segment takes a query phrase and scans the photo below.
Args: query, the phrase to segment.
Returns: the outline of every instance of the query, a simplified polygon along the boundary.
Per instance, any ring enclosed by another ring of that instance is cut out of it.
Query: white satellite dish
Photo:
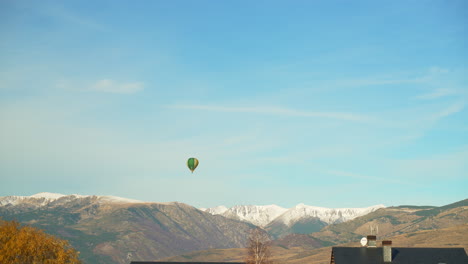
[[[367,239],[368,238],[364,237],[360,240],[361,245],[363,246],[367,245]]]

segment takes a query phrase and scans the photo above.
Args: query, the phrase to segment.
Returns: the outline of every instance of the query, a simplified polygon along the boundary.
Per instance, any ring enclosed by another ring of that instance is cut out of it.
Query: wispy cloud
[[[45,15],[58,19],[62,21],[88,28],[94,30],[101,31],[105,31],[106,27],[90,18],[82,16],[76,15],[78,14],[73,13],[64,7],[57,5],[53,5],[55,6],[50,6],[42,8],[41,12]]]
[[[421,73],[409,72],[405,74],[407,76],[394,77],[402,74],[388,74],[377,76],[372,76],[360,78],[347,79],[339,80],[334,80],[329,83],[334,85],[338,85],[343,87],[352,86],[378,86],[383,85],[406,84],[417,84],[428,83],[433,82],[435,78],[438,78],[445,74],[450,73],[450,70],[441,67],[433,66]],[[408,77],[408,75],[412,75],[414,77]]]
[[[144,83],[140,82],[123,83],[119,83],[109,79],[104,79],[98,81],[92,85],[91,86],[91,90],[102,92],[112,93],[127,94],[131,94],[136,93],[143,90],[144,88]]]
[[[229,107],[209,105],[181,105],[178,104],[166,106],[167,108],[176,109],[199,110],[218,112],[248,113],[261,114],[266,114],[282,116],[303,117],[310,117],[327,118],[343,120],[350,121],[367,122],[372,120],[373,118],[365,115],[343,112],[318,112],[302,111],[294,109],[279,107]]]
[[[429,73],[431,74],[435,74],[448,73],[449,71],[448,69],[436,66],[434,66],[429,68]]]
[[[139,92],[143,90],[145,85],[143,82],[119,82],[109,79],[104,79],[96,81],[90,84],[83,84],[79,82],[77,84],[68,80],[63,79],[56,82],[56,88],[73,91],[90,91],[107,93],[128,94],[133,94]]]
[[[404,175],[408,180],[425,179],[425,180],[440,179],[442,176],[444,180],[459,178],[466,178],[466,174],[468,155],[468,146],[462,145],[450,152],[439,154],[428,153],[425,157],[417,158],[419,159],[394,160],[388,163],[388,171],[394,175]]]
[[[434,121],[436,121],[451,115],[462,111],[465,107],[466,104],[463,102],[459,102],[454,104],[434,114],[429,118],[433,120]]]
[[[416,97],[418,99],[425,100],[429,100],[436,99],[442,97],[448,96],[456,94],[456,91],[452,89],[444,88],[439,88],[441,89],[437,89],[429,93],[423,94]]]
[[[372,86],[387,85],[394,84],[421,83],[426,82],[424,78],[399,79],[395,79],[373,78],[362,78],[360,79],[353,79],[341,80],[333,82],[331,82],[337,85],[344,86]]]

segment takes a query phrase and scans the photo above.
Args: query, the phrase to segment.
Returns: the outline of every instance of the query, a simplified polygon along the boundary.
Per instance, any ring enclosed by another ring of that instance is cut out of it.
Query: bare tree
[[[258,228],[251,231],[248,241],[247,253],[246,264],[270,264],[274,263],[270,260],[271,254],[270,249],[271,245],[271,242],[268,236],[265,232]]]

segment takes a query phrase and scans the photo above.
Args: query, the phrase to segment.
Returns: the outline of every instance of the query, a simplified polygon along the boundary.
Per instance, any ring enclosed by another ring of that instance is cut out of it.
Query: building
[[[332,250],[330,264],[382,264],[386,263],[399,264],[468,264],[468,257],[464,249],[465,248],[408,248],[392,247],[392,241],[382,241],[382,247],[376,247],[376,236],[367,236],[368,242],[367,246],[363,247],[333,247]]]

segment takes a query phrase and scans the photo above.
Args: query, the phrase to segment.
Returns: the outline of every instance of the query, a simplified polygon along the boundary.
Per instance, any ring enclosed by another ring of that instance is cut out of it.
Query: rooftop
[[[392,264],[464,264],[468,263],[468,256],[463,248],[408,248],[392,247]],[[332,247],[332,255],[336,264],[340,264],[344,263],[349,264],[367,264],[365,263],[379,264],[384,263],[383,258],[383,247],[377,247],[373,248],[367,247]]]

